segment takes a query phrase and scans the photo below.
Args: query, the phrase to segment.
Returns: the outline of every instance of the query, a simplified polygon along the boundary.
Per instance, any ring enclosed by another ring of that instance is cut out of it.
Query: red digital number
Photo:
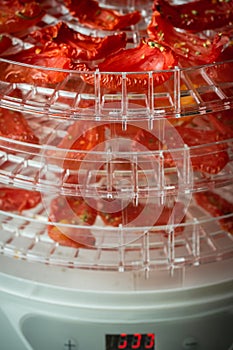
[[[154,341],[155,337],[154,334],[150,333],[152,334],[148,333],[150,334],[147,334],[145,342],[145,349],[153,349],[154,347]]]
[[[124,333],[123,332],[120,336],[118,343],[118,349],[126,349],[127,347],[127,334]]]
[[[133,337],[131,347],[132,349],[136,349],[140,348],[141,344],[141,341],[142,335],[137,333],[133,335]]]

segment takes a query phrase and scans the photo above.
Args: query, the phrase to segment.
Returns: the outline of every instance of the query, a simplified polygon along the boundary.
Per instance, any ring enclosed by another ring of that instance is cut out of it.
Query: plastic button
[[[64,344],[64,350],[77,350],[77,345],[76,343],[73,339],[69,338],[71,339],[67,339]]]
[[[187,337],[189,338],[185,338],[183,342],[183,349],[188,350],[194,350],[198,349],[198,344],[199,346],[197,339],[193,337]]]

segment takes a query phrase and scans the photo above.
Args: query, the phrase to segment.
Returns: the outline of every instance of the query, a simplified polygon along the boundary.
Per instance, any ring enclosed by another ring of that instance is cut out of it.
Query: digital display
[[[155,335],[152,333],[143,334],[139,333],[130,334],[124,333],[120,333],[122,334],[116,334],[106,335],[106,350],[135,350],[133,349],[140,350],[155,350]]]

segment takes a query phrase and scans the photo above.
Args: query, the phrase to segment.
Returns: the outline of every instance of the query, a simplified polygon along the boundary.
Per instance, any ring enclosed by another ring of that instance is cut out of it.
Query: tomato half
[[[98,66],[99,71],[101,72],[100,81],[101,86],[105,87],[112,90],[121,90],[123,78],[122,75],[117,73],[122,72],[126,72],[125,79],[127,91],[141,91],[148,90],[149,80],[149,75],[144,73],[149,71],[153,72],[152,77],[154,86],[160,85],[169,79],[173,72],[168,72],[178,63],[177,59],[170,48],[155,41],[148,39],[150,40],[142,40],[139,46],[131,49],[123,49],[116,53],[111,55],[101,62]],[[83,74],[82,76],[86,83],[94,84],[94,74]],[[76,69],[92,72],[85,63],[76,66]],[[168,71],[160,72],[162,70],[168,70]],[[131,72],[133,74],[127,74],[127,72]],[[117,74],[110,74],[113,72]]]
[[[16,111],[12,111],[4,108],[0,108],[0,136],[5,137],[16,140],[35,144],[39,144],[39,139],[34,133],[27,121],[21,113]]]
[[[74,0],[66,0],[65,3],[73,16],[78,18],[78,19],[81,24],[93,29],[98,29],[111,31],[120,30],[135,24],[139,22],[141,18],[140,12],[138,11],[131,12],[127,14],[122,14],[117,11],[111,9],[107,9],[99,6],[98,1],[92,0],[79,0],[78,2]]]
[[[60,196],[53,199],[51,203],[50,209],[49,220],[52,223],[56,223],[56,225],[48,225],[48,233],[50,237],[55,241],[62,245],[69,246],[77,248],[87,246],[87,245],[92,246],[95,244],[95,238],[91,233],[89,229],[85,229],[73,227],[66,227],[65,225],[71,225],[89,226],[93,225],[96,219],[97,213],[93,206],[88,205],[81,197],[70,197]],[[65,226],[59,226],[60,223]]]
[[[214,217],[218,217],[230,214],[233,214],[233,204],[218,194],[213,192],[214,191],[204,191],[206,192],[202,192],[194,194],[194,197],[198,205],[204,209]],[[230,216],[219,220],[220,224],[223,229],[224,230],[233,234],[233,219],[232,215]]]
[[[85,234],[80,228],[80,230],[76,229],[76,228],[71,231],[70,230],[69,236],[65,234],[62,233],[62,229],[59,229],[59,222],[57,226],[49,225],[48,226],[48,234],[50,238],[54,241],[58,243],[62,246],[66,246],[74,248],[83,248],[89,246],[93,247],[95,243],[95,239],[94,237],[89,230],[85,230]],[[65,220],[61,220],[60,224],[69,224],[69,221]],[[67,231],[67,227],[65,230]],[[81,240],[81,242],[78,241]]]
[[[196,129],[191,127],[177,126],[170,132],[178,132],[183,143],[190,147],[190,159],[193,169],[211,174],[217,174],[226,166],[229,161],[229,156],[225,145],[220,143],[214,143],[224,139],[224,136],[215,130],[206,130]],[[141,129],[136,135],[135,138],[136,143],[142,145],[147,149],[152,151],[163,150],[164,164],[165,167],[172,167],[176,166],[176,162],[179,162],[179,157],[183,157],[183,155],[179,155],[179,151],[176,155],[176,149],[181,147],[176,145],[176,140],[172,134],[167,136],[169,140],[169,145],[163,144],[152,134]],[[173,159],[173,152],[174,150],[174,155],[177,159]]]
[[[34,1],[26,2],[26,3],[16,0],[11,1],[7,1],[1,2],[0,7],[0,33],[12,33],[16,34],[17,32],[21,32],[40,21],[40,20],[45,14],[41,7],[39,3]]]
[[[0,188],[0,210],[7,211],[16,211],[21,212],[24,210],[28,210],[33,208],[37,206],[41,201],[41,195],[39,192],[21,189],[15,188],[11,188],[4,187]]]
[[[33,32],[28,35],[26,39],[30,39],[34,43],[43,45],[50,41],[52,41],[60,46],[58,47],[64,46],[67,48],[69,57],[74,59],[91,60],[95,60],[103,58],[114,52],[116,52],[121,49],[125,47],[127,42],[125,33],[116,33],[116,34],[104,37],[97,37],[85,35],[76,31],[71,28],[64,22],[60,22],[58,23]]]
[[[100,150],[102,144],[105,140],[105,125],[91,125],[83,123],[83,121],[77,121],[67,129],[67,135],[61,140],[57,146],[57,148],[66,150],[59,153],[59,150],[53,153],[51,157],[58,157],[58,161],[63,168],[75,170],[79,169],[83,165],[87,164],[87,166],[94,167],[96,166],[96,158],[95,154],[91,155],[91,151],[96,149],[94,148],[100,144]]]
[[[108,225],[116,227],[120,225],[127,226],[146,227],[165,226],[169,224],[172,225],[177,225],[175,231],[179,232],[183,231],[183,227],[179,226],[179,224],[184,222],[185,218],[184,205],[181,203],[177,203],[172,206],[161,205],[150,203],[145,204],[139,202],[136,206],[131,202],[127,205],[123,206],[122,204],[122,209],[114,211],[109,209],[109,204],[110,206],[112,201],[106,200],[102,207],[98,212],[104,223]],[[121,205],[120,200],[118,200],[114,207],[119,208]],[[176,208],[176,214],[172,220],[172,216],[174,208]]]
[[[171,4],[166,0],[155,0],[154,5],[154,9],[158,10],[173,26],[184,29],[197,32],[203,31],[203,30],[220,28],[232,23],[233,19],[233,0],[199,0],[181,4],[177,5]]]
[[[161,150],[163,153],[163,159],[164,163],[163,166],[167,168],[168,167],[173,167],[176,165],[175,162],[172,157],[171,153],[167,151],[167,145],[162,143],[155,135],[145,130],[141,129],[141,130],[137,132],[134,138],[133,150],[135,151],[139,151],[141,144],[146,150],[151,151],[157,151]],[[160,157],[156,155],[157,156],[153,156],[153,160],[157,163],[161,162],[161,158]],[[175,144],[173,148],[176,148]]]
[[[222,83],[220,84],[229,83],[233,81],[233,41],[231,41],[229,45],[224,49],[218,57],[216,61],[221,63],[222,64],[217,64],[206,68],[206,71],[209,77],[218,84],[218,82]]]
[[[51,222],[57,222],[66,219],[71,223],[79,225],[93,225],[96,219],[96,210],[94,207],[95,202],[93,199],[93,205],[91,206],[86,203],[82,197],[70,196],[59,196],[51,201],[50,209],[50,213],[49,217]]]
[[[177,127],[176,129],[180,134],[185,144],[192,148],[190,153],[192,165],[194,169],[211,174],[217,174],[226,166],[229,161],[229,156],[225,144],[215,143],[224,139],[216,130],[205,130],[197,129],[189,127]]]
[[[119,199],[112,201],[109,199],[107,199],[103,201],[102,200],[101,207],[98,212],[98,213],[102,219],[106,226],[107,225],[117,227],[121,224],[126,225],[130,225],[131,222],[136,219],[138,215],[139,215],[143,208],[144,207],[140,204],[136,205],[138,206],[132,204],[132,202],[125,206],[124,205]],[[120,211],[120,209],[122,205],[122,209]]]
[[[206,39],[201,38],[198,34],[185,32],[177,31],[169,21],[162,16],[158,11],[154,11],[152,16],[151,21],[147,29],[149,36],[154,40],[158,40],[162,44],[169,46],[175,54],[179,56],[179,60],[181,61],[183,66],[198,65],[211,63],[217,60],[223,50],[225,45],[229,43],[229,39],[226,35],[216,34],[213,39],[206,38]]]
[[[15,54],[9,55],[4,56],[4,58],[12,61],[29,65],[33,66],[27,66],[5,62],[0,62],[0,77],[5,81],[21,83],[38,84],[38,85],[45,84],[55,84],[59,82],[64,80],[68,73],[56,71],[57,70],[47,70],[42,68],[44,67],[49,68],[72,69],[71,60],[68,56],[67,47],[60,47],[54,43],[50,43],[42,47],[38,46],[23,50]]]
[[[227,110],[220,112],[216,115],[214,115],[210,114],[209,117],[210,122],[213,126],[222,136],[226,138],[233,139],[233,124],[232,111],[230,110]]]

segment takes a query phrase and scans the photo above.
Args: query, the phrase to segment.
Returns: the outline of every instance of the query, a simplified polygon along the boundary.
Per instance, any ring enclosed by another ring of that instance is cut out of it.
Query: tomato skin
[[[74,59],[91,60],[95,60],[103,58],[108,55],[121,49],[125,47],[127,42],[125,33],[116,33],[116,34],[104,37],[96,37],[85,35],[74,30],[68,27],[68,25],[64,22],[60,22],[55,25],[52,25],[36,31],[29,34],[26,39],[29,40],[38,45],[39,44],[44,45],[51,41],[55,43],[60,47],[62,46],[66,46],[68,51],[68,56]]]
[[[21,113],[16,111],[12,111],[4,108],[0,108],[0,135],[1,137],[5,137],[16,140],[35,144],[39,144],[39,139],[34,133]]]
[[[233,21],[233,0],[198,0],[193,2],[185,3],[177,5],[171,5],[168,1],[164,0],[154,0],[154,10],[158,10],[173,26],[187,30],[197,32],[203,31],[209,29],[214,29],[224,27],[229,24]]]
[[[26,190],[22,189],[12,188],[3,187],[1,188],[0,189],[0,210],[7,211],[15,211],[22,212],[22,211],[31,209],[35,207],[41,202],[41,196],[39,192]]]
[[[162,70],[168,70],[176,66],[178,61],[176,57],[169,48],[149,39],[150,40],[142,40],[138,47],[129,49],[123,49],[116,53],[111,55],[101,62],[98,66],[99,71],[101,72],[100,81],[101,86],[113,90],[122,90],[122,81],[123,79],[121,74],[112,74],[109,72],[132,72],[136,74],[126,74],[126,86],[128,91],[141,91],[148,90],[149,80],[149,75],[143,72],[153,71],[153,83],[155,87],[162,84],[171,77],[172,72],[155,72]],[[82,77],[84,81],[90,84],[94,84],[94,74],[83,74]],[[76,65],[76,69],[91,72],[91,69],[84,63]]]
[[[51,43],[43,47],[38,46],[23,50],[15,54],[9,55],[4,56],[4,58],[19,63],[19,64],[14,64],[9,62],[0,62],[0,78],[4,80],[12,83],[17,82],[42,85],[45,84],[55,84],[59,82],[64,80],[68,73],[64,72],[60,72],[51,70],[44,70],[40,68],[40,67],[68,69],[72,68],[71,64],[71,60],[68,56],[67,47],[58,47],[55,43]],[[21,63],[29,65],[38,66],[38,67],[24,66],[20,66]]]
[[[99,6],[98,2],[94,0],[79,0],[78,2],[74,0],[69,0],[64,2],[65,3],[73,16],[78,18],[79,22],[83,25],[92,29],[98,29],[102,30],[113,31],[120,30],[135,24],[139,22],[141,18],[141,15],[139,11],[136,11],[123,15],[114,10],[104,8]]]
[[[20,1],[14,0],[12,1],[6,1],[0,5],[0,33],[4,33],[16,34],[17,32],[21,32],[26,29],[40,21],[40,19],[44,16],[44,12],[38,3],[34,1],[24,3]]]
[[[204,209],[208,212],[214,217],[218,217],[233,213],[233,204],[228,201],[222,197],[218,194],[213,192],[214,191],[204,191],[206,192],[202,192],[194,194],[194,197],[198,205]],[[231,217],[219,219],[219,222],[222,228],[226,231],[232,234],[233,234],[233,220],[232,215]]]
[[[169,46],[178,57],[183,66],[198,65],[206,64],[211,63],[217,60],[223,50],[225,45],[229,43],[229,39],[226,35],[216,34],[212,40],[208,39],[204,39],[200,37],[195,33],[181,32],[176,30],[158,11],[154,11],[152,15],[151,21],[147,28],[148,34],[153,40],[157,40],[163,44]]]
[[[93,200],[93,206],[88,205],[81,197],[70,197],[60,196],[55,198],[51,201],[50,208],[49,222],[57,224],[55,225],[48,225],[48,234],[50,238],[62,245],[68,246],[76,248],[84,247],[89,245],[92,246],[95,244],[95,238],[91,233],[89,229],[84,229],[72,227],[59,227],[59,223],[64,225],[65,224],[87,226],[93,225],[96,219],[97,212],[94,208],[95,204]]]

